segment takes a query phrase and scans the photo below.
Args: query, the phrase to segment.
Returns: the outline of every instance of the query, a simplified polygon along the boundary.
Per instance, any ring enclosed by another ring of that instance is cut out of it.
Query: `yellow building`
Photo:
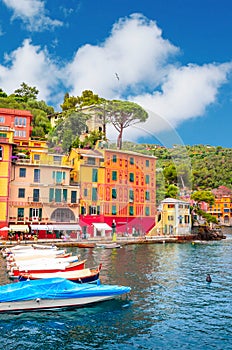
[[[9,127],[0,126],[0,229],[8,226],[9,210],[8,204],[9,204],[10,189],[9,189],[11,169],[12,155],[13,142],[13,138],[14,130]],[[8,233],[7,229],[0,232],[0,237],[6,237]]]
[[[161,203],[160,214],[156,226],[149,232],[147,236],[167,236],[165,235],[172,236],[180,236],[187,235],[191,234],[191,224],[190,203],[183,201],[171,198],[165,198]]]

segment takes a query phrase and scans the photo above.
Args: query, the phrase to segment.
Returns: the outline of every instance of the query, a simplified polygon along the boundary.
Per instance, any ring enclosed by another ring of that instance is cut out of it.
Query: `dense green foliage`
[[[14,91],[14,93],[8,96],[1,88],[0,91],[0,108],[7,108],[12,109],[27,110],[31,112],[33,116],[32,123],[33,129],[32,133],[32,137],[45,138],[51,130],[51,125],[48,116],[49,115],[54,113],[54,108],[48,105],[43,101],[38,101],[37,96],[39,91],[35,87],[31,87],[24,83],[22,83],[20,88]]]

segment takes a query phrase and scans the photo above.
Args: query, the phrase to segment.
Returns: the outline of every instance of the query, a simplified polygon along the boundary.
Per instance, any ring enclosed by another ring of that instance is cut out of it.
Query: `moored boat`
[[[47,278],[53,278],[57,277],[64,278],[71,281],[78,283],[90,283],[95,282],[99,279],[100,271],[102,266],[101,264],[96,268],[89,268],[73,271],[61,271],[54,273],[41,273],[43,274],[35,273],[30,274],[26,273],[20,273],[18,279],[19,281],[34,280],[42,279]]]
[[[95,243],[87,243],[77,242],[76,245],[78,248],[94,248],[95,247]]]
[[[22,270],[26,270],[30,269],[35,266],[39,266],[41,267],[45,265],[49,265],[50,267],[53,265],[62,264],[66,266],[70,263],[74,262],[79,260],[80,256],[67,256],[69,257],[57,258],[51,258],[47,257],[43,258],[32,259],[20,261],[8,261],[6,265],[7,266],[7,270],[9,271],[14,267]]]
[[[89,283],[83,284],[78,284],[62,278],[53,278],[49,279],[46,279],[30,281],[26,281],[0,286],[0,312],[4,313],[15,312],[36,311],[41,310],[66,308],[75,307],[81,307],[108,300],[121,296],[130,292],[131,288],[130,287],[114,285],[94,284]]]
[[[29,274],[36,273],[50,273],[62,271],[71,271],[84,269],[86,260],[81,260],[83,261],[78,261],[66,264],[62,264],[38,266],[33,266],[30,268],[26,269],[14,267],[8,273],[9,277],[12,279],[18,279],[19,274],[22,273],[31,273]]]

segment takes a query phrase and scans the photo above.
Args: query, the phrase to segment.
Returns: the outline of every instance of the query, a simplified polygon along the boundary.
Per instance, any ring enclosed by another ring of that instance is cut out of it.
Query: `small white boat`
[[[61,257],[65,256],[65,250],[51,250],[51,251],[44,249],[41,250],[37,249],[32,249],[27,252],[23,251],[13,253],[6,257],[6,260],[9,261],[19,261],[36,259],[46,257]]]
[[[84,284],[78,284],[62,278],[52,278],[50,279],[45,279],[30,281],[19,282],[2,286],[0,286],[0,312],[5,313],[14,312],[18,312],[61,309],[61,308],[80,307],[87,306],[96,303],[116,298],[130,292],[131,287],[113,285],[95,284],[88,283]]]
[[[35,244],[31,245],[16,245],[8,248],[2,249],[2,253],[3,257],[6,257],[10,255],[11,254],[22,254],[20,253],[27,254],[35,251],[35,249],[39,250],[46,249],[55,250],[59,249],[57,247],[53,245],[48,245]]]
[[[32,268],[32,267],[39,266],[40,268],[43,266],[48,265],[50,266],[59,264],[68,265],[68,264],[79,260],[80,257],[78,256],[69,256],[71,257],[61,258],[48,258],[50,257],[45,258],[29,259],[30,260],[17,261],[7,262],[7,269],[9,272],[12,268],[13,267],[20,269],[28,270]]]

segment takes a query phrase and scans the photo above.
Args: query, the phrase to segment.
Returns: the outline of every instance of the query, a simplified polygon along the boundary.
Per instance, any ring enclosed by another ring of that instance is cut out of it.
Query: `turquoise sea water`
[[[106,302],[90,307],[67,311],[23,313],[18,315],[0,315],[0,339],[1,349],[55,349],[187,349],[232,349],[232,235],[228,235],[226,240],[201,244],[185,243],[181,244],[133,245],[113,250],[105,250],[100,248],[90,249],[71,249],[74,253],[78,252],[82,257],[87,259],[87,267],[95,266],[102,261],[103,265],[101,276],[102,283],[130,285],[132,290],[128,298]],[[0,273],[1,284],[8,282],[3,266]],[[212,283],[206,283],[207,272],[212,276]]]

